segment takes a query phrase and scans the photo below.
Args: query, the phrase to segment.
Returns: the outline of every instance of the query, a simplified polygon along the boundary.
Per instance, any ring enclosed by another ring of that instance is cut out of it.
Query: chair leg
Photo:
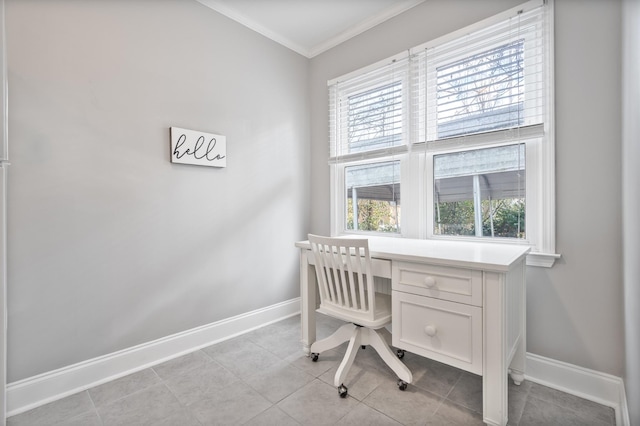
[[[385,332],[381,329],[377,330],[367,329],[362,331],[364,337],[362,341],[368,341],[368,344],[372,346],[377,352],[386,364],[395,372],[399,379],[400,379],[407,383],[412,383],[412,374],[403,362],[399,360],[396,354],[394,354],[385,338]]]
[[[310,349],[310,353],[321,353],[330,349],[332,349],[351,339],[355,329],[358,327],[353,324],[349,323],[343,325],[331,335],[324,339],[317,341],[312,344]]]
[[[378,329],[378,333],[384,338],[384,340],[389,347],[392,347],[392,335],[390,331],[385,327],[381,327],[383,328]],[[396,352],[396,356],[401,360],[404,356],[404,350],[398,349]]]
[[[382,327],[382,328],[376,330],[381,337],[383,337],[384,341],[386,342],[388,346],[392,347],[392,335],[386,327]]]
[[[363,327],[354,326],[355,328],[349,341],[349,344],[343,359],[337,370],[336,374],[334,378],[334,386],[340,386],[343,384],[347,374],[354,361],[356,355],[359,347],[360,347],[362,339],[362,333]]]

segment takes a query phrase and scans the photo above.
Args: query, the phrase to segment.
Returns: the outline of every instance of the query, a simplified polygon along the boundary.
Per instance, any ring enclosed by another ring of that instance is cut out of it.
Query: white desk
[[[406,239],[400,238],[369,237],[369,246],[373,265],[374,275],[391,279],[392,297],[392,333],[394,346],[483,376],[483,421],[491,425],[506,425],[508,412],[508,372],[518,385],[524,378],[526,347],[526,311],[525,264],[529,247],[514,245]],[[301,316],[303,349],[308,355],[310,346],[315,340],[316,280],[313,255],[308,241],[295,243],[300,250]]]

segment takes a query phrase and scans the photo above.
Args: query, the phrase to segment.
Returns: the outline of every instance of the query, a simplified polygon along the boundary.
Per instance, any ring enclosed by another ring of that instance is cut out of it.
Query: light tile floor
[[[154,425],[181,426],[222,425],[445,425],[482,425],[482,386],[481,377],[408,353],[403,360],[413,373],[414,381],[403,393],[397,388],[396,378],[371,348],[360,350],[345,383],[350,391],[346,399],[339,398],[336,388],[331,383],[346,346],[321,354],[317,363],[302,354],[300,343],[300,317],[296,316],[82,392],[7,419],[9,426],[65,425],[69,426]],[[509,425],[615,425],[615,412],[610,408],[530,382],[526,381],[521,386],[509,385]],[[318,314],[318,337],[322,338],[332,333],[342,323]]]

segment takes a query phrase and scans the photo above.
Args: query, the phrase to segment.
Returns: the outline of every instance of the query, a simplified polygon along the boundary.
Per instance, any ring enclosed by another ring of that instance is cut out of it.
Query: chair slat
[[[321,255],[316,258],[316,270],[319,284],[321,282],[321,290],[320,292],[321,296],[321,300],[326,299],[332,301],[336,300],[330,283],[331,281],[331,277],[328,273],[330,270],[326,266],[325,256]],[[325,247],[321,244],[315,243],[313,247],[314,252],[322,253],[325,251]]]
[[[355,309],[359,309],[359,299],[356,293],[356,287],[354,281],[354,272],[353,263],[354,255],[353,257],[347,247],[345,257],[345,263],[347,271],[347,274],[349,278],[349,288],[351,299],[351,307]]]

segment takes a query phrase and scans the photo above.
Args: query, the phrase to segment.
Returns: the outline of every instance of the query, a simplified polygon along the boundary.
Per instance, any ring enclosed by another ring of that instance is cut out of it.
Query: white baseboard
[[[616,417],[616,425],[621,426],[630,426],[624,383],[621,378],[533,354],[527,352],[525,378],[533,382],[559,390],[615,409]]]
[[[132,373],[213,344],[294,315],[300,313],[300,297],[288,301],[219,321],[106,355],[8,384],[6,389],[7,405],[7,416],[12,416],[92,387]]]

